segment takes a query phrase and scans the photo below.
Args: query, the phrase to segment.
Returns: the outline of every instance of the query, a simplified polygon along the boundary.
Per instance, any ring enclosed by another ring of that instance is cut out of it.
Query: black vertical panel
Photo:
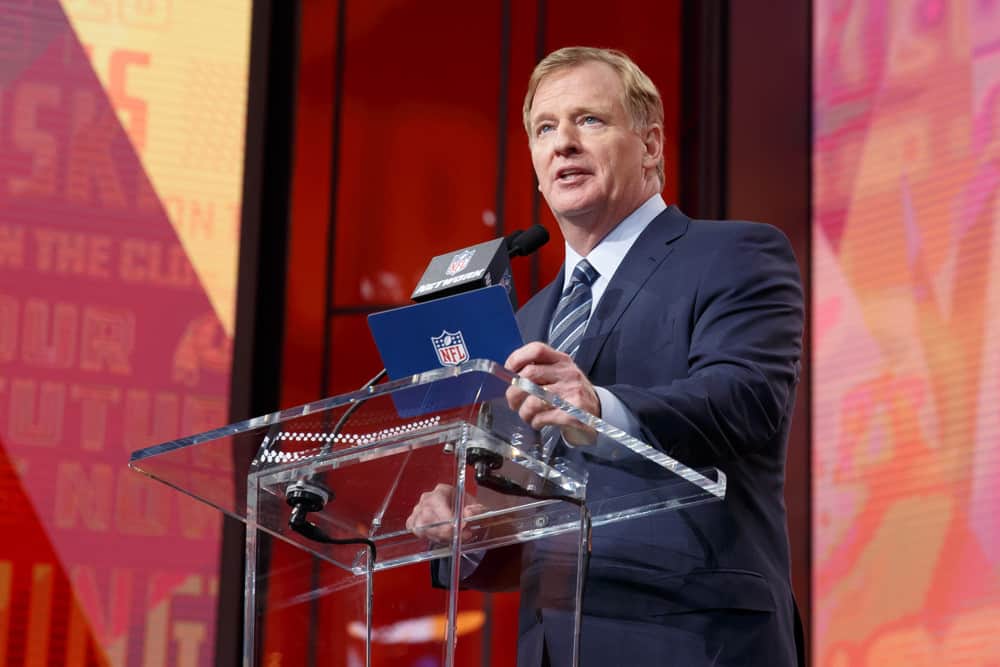
[[[324,307],[324,323],[322,357],[320,365],[320,393],[322,397],[330,396],[330,369],[332,365],[332,319],[330,314],[334,299],[334,264],[336,253],[338,201],[341,169],[341,144],[343,133],[343,98],[346,52],[345,40],[347,13],[347,0],[338,0],[337,5],[336,24],[333,31],[335,38],[334,68],[332,86],[334,91],[330,153],[331,157],[329,191],[330,197],[325,268]],[[317,652],[320,610],[319,598],[311,600],[309,607],[311,621],[305,633],[307,667],[316,667],[319,657]],[[320,588],[321,562],[314,558],[312,565],[313,590]]]
[[[242,212],[229,420],[237,421],[278,409],[279,397],[289,205],[298,31],[297,4],[270,0],[255,0],[252,15]],[[240,664],[242,656],[244,525],[226,517],[223,524],[220,566],[215,661],[220,667]],[[245,486],[248,461],[236,460],[236,488]]]
[[[507,111],[510,100],[510,73],[512,42],[512,13],[511,0],[500,0],[502,9],[501,13],[497,118],[497,139],[495,205],[495,236],[500,237],[506,235],[505,197],[506,193],[507,147]],[[479,664],[483,667],[492,667],[493,611],[492,593],[484,593],[483,601],[484,623],[482,631],[482,649]]]
[[[496,236],[505,236],[505,187],[507,160],[507,124],[506,119],[510,93],[510,71],[512,40],[511,16],[512,12],[510,0],[500,0],[502,9],[501,13],[497,123],[497,151],[496,160],[497,168],[495,200],[495,213],[496,219],[495,230]]]
[[[336,237],[339,185],[341,166],[341,143],[343,128],[343,98],[346,49],[345,40],[347,15],[346,10],[347,0],[339,0],[335,30],[336,38],[333,86],[334,90],[331,141],[330,195],[327,255],[325,265],[325,312],[323,344],[323,355],[319,370],[321,374],[320,384],[322,397],[329,396],[330,371],[332,364],[331,334],[332,324],[330,315],[334,301],[334,262],[336,254]]]
[[[776,0],[764,11],[755,3],[730,2],[728,57],[729,74],[726,179],[726,211],[729,217],[764,221],[780,227],[790,238],[802,272],[808,314],[811,306],[811,225],[812,3],[799,0]],[[808,629],[812,606],[811,473],[811,397],[810,330],[807,317],[802,372],[792,426],[787,463],[786,490],[794,586],[805,625]]]
[[[540,62],[546,54],[547,43],[546,43],[548,8],[547,0],[537,0],[537,17],[535,39],[535,62]],[[537,252],[531,256],[531,279],[528,294],[532,295],[538,292],[541,286],[540,269],[540,256]],[[533,187],[532,193],[532,213],[531,222],[532,226],[541,223],[541,194],[537,187]],[[537,180],[533,178],[533,185],[537,186]]]
[[[728,88],[728,0],[684,1],[682,8],[681,90],[680,139],[679,204],[688,215],[701,218],[724,219],[726,212],[726,155]]]

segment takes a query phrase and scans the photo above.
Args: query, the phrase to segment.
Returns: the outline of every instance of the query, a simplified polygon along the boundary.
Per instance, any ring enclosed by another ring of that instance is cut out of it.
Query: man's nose
[[[579,151],[579,137],[576,126],[572,124],[560,124],[557,133],[555,144],[555,149],[556,153],[561,155],[568,154],[572,154]]]

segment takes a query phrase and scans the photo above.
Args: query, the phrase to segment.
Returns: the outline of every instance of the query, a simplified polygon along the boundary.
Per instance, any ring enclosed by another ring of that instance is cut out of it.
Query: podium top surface
[[[334,548],[322,549],[287,531],[287,491],[303,480],[317,484],[331,500],[317,515],[327,531],[342,538],[380,539],[380,558],[384,566],[445,555],[408,532],[404,521],[421,493],[465,477],[460,464],[471,451],[500,461],[498,474],[531,488],[545,488],[565,499],[586,502],[597,524],[724,498],[726,477],[716,470],[693,470],[659,450],[579,409],[489,360],[472,360],[453,367],[442,368],[150,446],[131,453],[130,467],[239,519],[340,563]],[[469,523],[469,531],[481,530],[478,548],[520,541],[557,529],[561,521],[575,521],[558,502],[494,497],[473,483],[466,490],[487,499],[488,512]],[[507,405],[505,395],[512,387],[529,393],[572,416],[591,437],[587,445],[571,446],[555,431],[539,433],[523,422]]]

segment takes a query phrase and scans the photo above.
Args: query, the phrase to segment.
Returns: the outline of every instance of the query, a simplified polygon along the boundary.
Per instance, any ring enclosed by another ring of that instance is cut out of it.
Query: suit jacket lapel
[[[686,232],[690,219],[671,205],[650,223],[635,242],[616,271],[590,320],[575,359],[577,365],[585,374],[589,374],[597,357],[611,332],[647,280],[672,251],[672,242]]]

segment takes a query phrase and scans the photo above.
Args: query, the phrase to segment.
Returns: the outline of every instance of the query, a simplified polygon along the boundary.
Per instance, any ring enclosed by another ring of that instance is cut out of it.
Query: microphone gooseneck
[[[328,536],[316,525],[307,520],[307,514],[322,511],[334,497],[334,493],[316,473],[304,479],[297,480],[285,488],[286,503],[292,508],[288,526],[310,540],[331,544],[365,544],[370,546],[373,560],[375,556],[375,546],[370,540],[360,539],[336,540]],[[321,449],[321,453],[329,453],[333,442],[352,414],[364,403],[363,399],[350,404],[331,431],[329,440]],[[361,387],[361,390],[368,389],[387,375],[384,368]]]

